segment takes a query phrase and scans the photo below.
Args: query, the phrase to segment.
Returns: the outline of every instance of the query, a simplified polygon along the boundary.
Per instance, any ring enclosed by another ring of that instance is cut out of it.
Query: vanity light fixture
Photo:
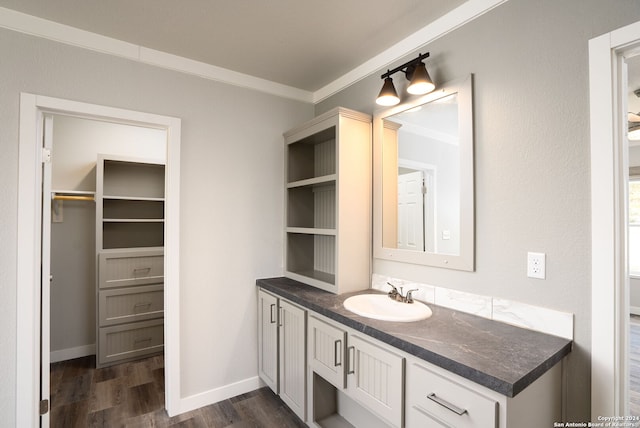
[[[390,106],[397,105],[400,101],[393,83],[391,76],[398,71],[402,71],[410,82],[407,88],[407,92],[414,95],[421,95],[426,94],[434,90],[435,86],[430,77],[423,62],[430,55],[428,52],[425,54],[421,54],[416,58],[392,70],[389,70],[380,77],[385,80],[383,86],[376,100],[377,105]]]

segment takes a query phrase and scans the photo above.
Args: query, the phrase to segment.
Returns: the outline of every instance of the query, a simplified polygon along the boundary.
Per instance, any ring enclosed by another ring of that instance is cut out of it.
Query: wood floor
[[[117,428],[122,427],[162,427],[297,428],[306,427],[269,388],[264,388],[171,418],[164,409],[164,361],[162,355],[143,360],[95,370],[95,356],[87,357],[51,364],[51,403],[50,424],[52,428],[91,427]]]

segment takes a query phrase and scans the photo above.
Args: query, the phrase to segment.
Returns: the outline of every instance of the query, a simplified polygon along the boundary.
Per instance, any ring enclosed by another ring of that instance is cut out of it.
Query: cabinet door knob
[[[442,406],[454,413],[461,416],[462,415],[468,412],[467,411],[467,410],[456,406],[443,399],[439,397],[437,397],[435,393],[431,393],[426,397],[429,399]]]

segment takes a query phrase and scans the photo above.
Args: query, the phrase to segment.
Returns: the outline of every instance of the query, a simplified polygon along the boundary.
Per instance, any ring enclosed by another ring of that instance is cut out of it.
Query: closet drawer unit
[[[163,250],[148,250],[144,251],[104,252],[99,254],[99,288],[105,288],[133,286],[163,282],[164,274],[164,261]]]
[[[458,428],[494,428],[498,426],[498,402],[475,391],[463,384],[435,372],[420,364],[413,363],[408,366],[407,379],[407,428],[424,426],[415,422],[428,419],[433,419],[444,426],[450,426]]]
[[[163,284],[124,288],[100,290],[98,294],[99,314],[99,326],[105,326],[158,318],[162,318],[164,307]]]
[[[145,356],[163,351],[164,335],[164,323],[162,318],[157,320],[144,321],[131,324],[125,324],[99,328],[99,347],[98,364],[101,365],[118,362],[124,360]]]

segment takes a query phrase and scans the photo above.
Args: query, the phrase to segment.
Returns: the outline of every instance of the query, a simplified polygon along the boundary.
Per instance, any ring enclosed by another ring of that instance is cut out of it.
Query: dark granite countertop
[[[371,289],[355,293],[336,295],[287,278],[270,278],[256,280],[257,286],[387,344],[509,397],[515,396],[556,364],[571,351],[572,341],[567,339],[517,327],[469,314],[430,304],[433,314],[428,320],[407,323],[382,321],[356,315],[343,307],[343,301],[351,295],[377,292]]]

